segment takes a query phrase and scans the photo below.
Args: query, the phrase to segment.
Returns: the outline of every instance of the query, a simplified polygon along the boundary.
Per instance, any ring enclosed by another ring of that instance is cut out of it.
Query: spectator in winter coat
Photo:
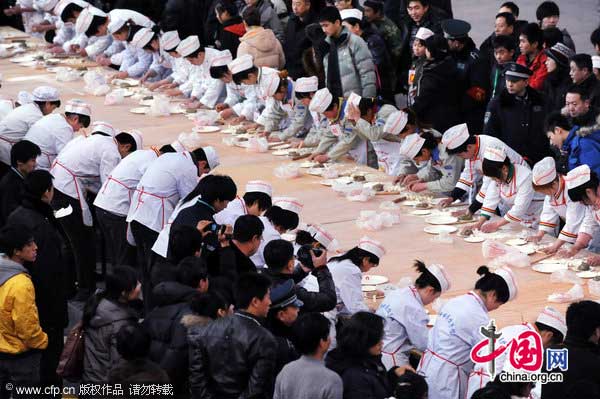
[[[570,75],[574,85],[583,88],[588,94],[593,108],[600,108],[600,84],[593,73],[593,65],[591,56],[587,54],[577,54],[570,59]]]
[[[202,25],[197,23],[201,20],[200,9],[199,5],[202,1],[198,0],[168,0],[165,5],[163,11],[160,25],[162,30],[165,31],[177,30],[181,36],[183,38],[194,35],[202,37],[204,33],[202,29]]]
[[[504,69],[505,65],[515,61],[515,55],[517,51],[516,43],[511,36],[500,35],[495,37],[492,42],[494,61],[493,59],[490,76],[490,99],[494,98],[502,92],[505,88]]]
[[[285,57],[281,43],[275,36],[271,29],[266,29],[260,26],[260,17],[259,10],[253,6],[247,6],[244,10],[242,15],[246,32],[240,39],[240,44],[237,51],[239,56],[246,54],[252,54],[254,65],[258,67],[270,67],[276,69],[282,69],[285,65]]]
[[[557,4],[553,1],[543,1],[538,7],[536,11],[536,17],[542,30],[545,30],[551,28],[556,28],[559,22],[560,14],[560,10]],[[566,29],[562,29],[563,40],[562,42],[574,52],[576,51],[574,42],[569,33]]]
[[[575,126],[582,127],[594,125],[596,122],[596,118],[599,112],[597,108],[592,107],[590,95],[584,88],[576,86],[571,86],[566,91],[564,112],[569,118],[570,123]]]
[[[575,54],[570,48],[561,43],[558,43],[550,48],[545,50],[547,57],[545,64],[548,71],[548,75],[544,83],[543,92],[547,102],[548,111],[557,111],[563,108],[565,104],[565,98],[567,90],[572,83],[569,73],[569,59]]]
[[[309,76],[302,63],[303,54],[313,45],[307,36],[305,28],[309,25],[317,21],[317,13],[311,7],[311,0],[292,0],[292,13],[287,24],[285,40],[286,46],[284,47],[286,63],[286,68],[290,76],[294,81],[302,77]]]
[[[247,32],[242,19],[238,14],[237,8],[233,4],[226,0],[224,0],[217,4],[215,8],[216,16],[219,22],[219,26],[215,33],[215,37],[214,40],[216,48],[220,50],[229,50],[233,58],[237,58],[237,53],[240,42],[240,38]]]
[[[251,6],[256,8],[260,15],[260,24],[263,28],[272,30],[275,35],[279,41],[283,44],[285,43],[285,39],[284,32],[281,21],[270,0],[245,0],[247,7]],[[242,12],[243,15],[243,9]]]
[[[532,71],[532,75],[529,81],[529,86],[534,89],[540,91],[543,89],[543,84],[548,72],[545,63],[547,56],[543,50],[542,46],[543,42],[543,36],[541,28],[537,24],[531,23],[524,27],[519,37],[519,47],[521,55],[517,59],[517,63],[527,67]]]

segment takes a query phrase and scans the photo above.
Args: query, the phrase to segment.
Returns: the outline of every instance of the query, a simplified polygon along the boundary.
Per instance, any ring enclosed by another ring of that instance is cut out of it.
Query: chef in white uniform
[[[294,243],[294,254],[297,254],[299,248],[303,245],[310,245],[316,249],[323,249],[333,254],[339,247],[339,243],[330,232],[320,225],[315,224],[311,224],[302,232],[310,235],[310,239],[306,242],[299,240],[298,234],[302,234],[299,229],[296,233],[296,240]],[[298,284],[310,292],[319,292],[319,286],[317,277],[310,273]]]
[[[226,66],[213,64],[210,72],[212,77],[219,79],[225,84],[226,97],[223,101],[216,104],[215,108],[224,120],[232,116],[242,117],[246,120],[252,120],[257,104],[257,95],[254,85],[250,86],[240,84],[236,84],[233,80],[233,74],[232,70],[239,71],[249,59],[251,63],[251,58],[246,57],[246,59],[237,60],[231,60]]]
[[[60,16],[61,20],[71,32],[70,37],[61,44],[62,49],[57,49],[56,52],[73,53],[77,52],[86,46],[88,39],[85,33],[77,31],[77,21],[86,8],[91,7],[87,2],[80,0],[61,0],[56,9],[56,13]]]
[[[17,0],[15,6],[16,7],[7,8],[4,10],[5,14],[10,15],[15,15],[19,14],[21,15],[25,32],[29,34],[34,37],[43,37],[40,33],[33,32],[32,27],[42,22],[44,15],[43,11],[36,10],[34,7],[34,0]]]
[[[56,6],[53,11],[56,20],[55,24],[56,28],[56,33],[53,39],[53,43],[54,47],[49,50],[52,52],[59,53],[68,52],[68,46],[65,50],[64,45],[76,37],[75,24],[77,18],[83,9],[89,6],[88,2],[81,0],[61,0]]]
[[[170,31],[164,33],[161,38],[161,46],[165,53],[165,59],[170,64],[171,72],[164,80],[152,83],[147,86],[151,90],[170,90],[175,88],[187,81],[191,67],[189,61],[179,55],[177,48],[181,42],[180,38],[177,31]]]
[[[216,52],[212,49],[207,49],[207,56],[205,76],[205,86],[204,94],[198,100],[198,107],[202,107],[212,109],[219,103],[225,99],[226,93],[225,82],[221,79],[213,77],[210,71],[212,67],[221,67],[225,66],[233,60],[229,50],[225,50]]]
[[[265,101],[265,107],[256,120],[257,128],[269,136],[271,132],[278,131],[286,128],[290,123],[293,112],[292,106],[287,96],[293,93],[293,85],[291,80],[287,79],[283,79],[277,74],[273,73],[264,75],[261,89],[266,96]]]
[[[175,59],[171,54],[176,52],[176,48],[180,41],[179,36],[177,31],[170,31],[162,34],[159,39],[159,52],[155,55],[153,55],[153,61],[148,70],[142,77],[140,80],[141,83],[150,82],[154,82],[148,85],[149,89],[153,90],[163,85],[171,82],[170,78],[175,68]]]
[[[32,91],[33,102],[27,104],[23,104],[9,112],[0,122],[0,178],[10,166],[10,151],[13,144],[25,138],[27,133],[33,125],[45,115],[51,114],[56,108],[60,107],[59,91],[51,86],[40,86]]]
[[[584,219],[586,208],[584,204],[571,201],[567,193],[564,176],[557,174],[554,158],[546,157],[534,165],[532,172],[532,177],[533,187],[535,191],[546,196],[544,202],[543,209],[540,218],[538,234],[528,237],[528,241],[538,242],[543,238],[545,234],[550,234],[556,236],[562,221],[564,225],[560,231],[558,237],[552,245],[541,250],[547,253],[554,253],[558,251],[564,243],[575,243],[579,230],[579,228]]]
[[[551,345],[557,345],[561,343],[566,336],[567,330],[566,320],[563,314],[553,307],[547,306],[540,313],[537,319],[533,325],[527,322],[515,325],[506,326],[497,332],[501,335],[496,342],[496,348],[507,345],[521,334],[525,332],[536,332],[540,334],[544,350]],[[482,388],[490,381],[490,377],[488,369],[488,364],[476,364],[468,377],[468,388],[466,398],[470,398],[476,390]],[[495,364],[496,375],[503,371],[514,371],[510,364],[509,355],[510,351],[509,348],[494,360]],[[539,399],[541,396],[541,384],[536,384],[536,386],[529,396],[532,399]]]
[[[198,36],[189,36],[180,42],[176,50],[178,54],[190,64],[189,72],[185,81],[181,83],[177,89],[168,90],[164,93],[170,96],[176,96],[183,95],[190,98],[199,93],[194,91],[195,85],[200,83],[205,77],[205,69],[203,65],[206,58],[206,50],[200,41]]]
[[[426,265],[420,261],[415,261],[415,268],[420,274],[414,284],[389,293],[379,307],[377,314],[385,318],[385,336],[383,341],[382,360],[386,368],[409,365],[409,352],[414,349],[423,352],[427,347],[429,330],[427,326],[429,318],[424,306],[429,305],[442,294],[448,291],[450,287],[450,281],[444,266],[437,264]]]
[[[461,174],[455,187],[450,194],[450,197],[443,200],[440,204],[444,207],[468,194],[470,205],[468,212],[472,215],[480,208],[485,197],[485,193],[491,180],[487,177],[483,176],[482,165],[484,154],[486,149],[491,146],[496,147],[504,147],[506,154],[513,163],[529,167],[520,155],[497,138],[486,135],[470,135],[468,128],[466,124],[459,124],[448,129],[444,134],[442,138],[442,142],[445,146],[448,154],[456,155],[465,160],[465,164]]]
[[[24,138],[36,144],[40,147],[42,154],[37,160],[37,169],[50,170],[55,159],[68,142],[74,138],[74,134],[84,127],[87,128],[90,124],[91,110],[91,106],[83,101],[78,99],[72,99],[67,102],[64,114],[55,113],[45,116],[35,123],[29,130]]]
[[[544,201],[544,195],[534,192],[531,176],[531,170],[523,165],[514,164],[506,154],[505,146],[497,147],[488,147],[485,152],[482,167],[484,172],[491,180],[487,187],[478,222],[466,228],[479,229],[484,232],[492,232],[509,223],[518,223],[529,228],[537,228]],[[500,209],[502,217],[494,220],[490,220],[495,214],[496,208]]]
[[[265,215],[260,217],[264,227],[261,244],[255,254],[250,257],[257,268],[262,268],[265,266],[264,253],[264,248],[271,240],[281,239],[281,235],[296,228],[299,222],[299,216],[304,205],[297,198],[291,197],[274,197],[272,206],[266,211]]]
[[[246,183],[244,198],[237,196],[235,200],[229,202],[228,206],[223,210],[215,214],[214,218],[216,222],[221,225],[229,225],[234,226],[236,219],[240,216],[249,214],[256,216],[260,216],[272,206],[272,196],[273,190],[272,186],[269,182],[260,180],[253,180]]]
[[[449,300],[442,308],[438,315],[437,320],[429,336],[427,347],[422,357],[417,371],[426,377],[429,389],[429,396],[433,398],[456,399],[463,399],[466,393],[468,376],[474,366],[470,358],[470,351],[484,338],[480,333],[480,328],[489,324],[488,312],[494,310],[516,297],[518,289],[515,277],[512,271],[507,268],[499,268],[492,273],[487,267],[482,266],[478,270],[478,274],[483,275],[477,282],[473,291]]]
[[[140,78],[148,71],[153,61],[153,53],[158,53],[158,48],[148,50],[144,48],[157,36],[151,28],[141,27],[137,25],[133,25],[126,29],[125,50],[121,52],[122,56],[119,71],[110,78],[114,79],[135,78]],[[116,55],[110,58],[115,58]]]

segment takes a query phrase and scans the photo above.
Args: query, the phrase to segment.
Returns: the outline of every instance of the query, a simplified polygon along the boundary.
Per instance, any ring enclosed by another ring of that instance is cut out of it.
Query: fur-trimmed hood
[[[189,315],[185,315],[182,319],[181,322],[186,328],[190,329],[190,328],[199,326],[200,327],[208,325],[213,320],[208,317],[194,314],[187,314]]]
[[[585,137],[597,132],[598,135],[600,135],[600,114],[596,119],[596,123],[590,126],[587,126],[579,128],[576,132],[577,135],[581,137]]]

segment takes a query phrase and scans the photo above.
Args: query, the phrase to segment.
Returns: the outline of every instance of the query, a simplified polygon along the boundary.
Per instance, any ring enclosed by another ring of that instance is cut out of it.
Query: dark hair
[[[541,22],[543,18],[550,16],[560,16],[560,11],[558,6],[555,2],[551,1],[543,1],[537,8],[536,12],[536,16],[537,20]]]
[[[211,205],[218,200],[224,201],[225,200],[231,201],[236,198],[237,190],[235,183],[231,177],[224,175],[205,175],[198,183],[192,192],[185,197],[183,202],[189,201],[200,194],[203,201]]]
[[[298,226],[299,222],[299,216],[297,213],[287,210],[283,209],[278,206],[274,205],[267,210],[264,215],[273,225],[278,226],[286,230],[293,230]]]
[[[133,136],[129,133],[125,132],[121,132],[115,136],[115,140],[120,144],[124,145],[126,144],[130,144],[129,154],[137,150],[137,144]]]
[[[235,84],[238,85],[242,84],[242,80],[247,80],[249,76],[250,73],[256,74],[258,73],[258,69],[257,67],[253,65],[252,68],[242,71],[239,72],[232,75],[232,78]]]
[[[48,171],[39,169],[33,171],[27,175],[24,181],[24,191],[25,195],[31,198],[34,198],[39,200],[44,193],[51,189],[53,185],[52,181],[53,177]]]
[[[376,14],[377,13],[382,13],[383,11],[384,4],[383,1],[375,1],[377,0],[369,1],[368,0],[364,3],[363,4],[363,8],[366,7],[368,7],[374,10]]]
[[[276,272],[280,271],[287,266],[289,262],[294,256],[294,246],[288,241],[281,239],[277,239],[269,242],[265,247],[263,253],[266,265],[271,269]]]
[[[203,44],[201,42],[200,45],[198,49],[197,49],[193,52],[185,56],[184,58],[188,59],[191,58],[197,58],[198,56],[201,52],[203,53],[205,52],[205,48]]]
[[[310,92],[301,92],[295,91],[294,93],[297,99],[301,100],[302,99],[306,98],[310,98],[310,97],[312,93]]]
[[[55,100],[57,101],[34,101],[35,104],[41,109],[47,103],[49,103],[56,106],[56,108],[60,108],[61,104],[61,101],[59,100]]]
[[[267,295],[272,283],[268,277],[262,274],[250,272],[241,274],[235,283],[234,291],[235,295],[235,305],[236,309],[244,310],[248,308],[254,298],[257,298],[261,300]]]
[[[420,134],[421,139],[422,138],[426,140],[424,142],[422,147],[416,155],[417,156],[421,156],[423,152],[423,149],[428,149],[429,151],[433,151],[438,145],[438,141],[434,135],[430,132],[424,132]]]
[[[96,15],[94,15],[90,24],[89,28],[85,31],[85,35],[88,37],[94,36],[98,33],[99,29],[99,27],[107,22],[107,17],[100,16]]]
[[[194,226],[176,224],[171,226],[169,234],[168,257],[169,261],[174,264],[178,264],[183,259],[190,256],[194,256],[201,248],[203,240],[200,231]]]
[[[159,38],[159,37],[158,33],[154,32],[152,37],[148,42],[143,48],[143,50],[154,51],[155,51],[153,47],[152,46],[152,42],[161,40]],[[153,29],[156,29],[156,25],[155,28]]]
[[[225,76],[228,72],[229,71],[227,66],[225,65],[221,65],[223,66],[214,66],[210,67],[210,74],[211,78],[216,79],[220,79]]]
[[[397,399],[422,399],[428,392],[428,385],[424,377],[409,370],[407,370],[403,375],[398,378],[396,384],[394,392],[394,397]]]
[[[362,29],[362,20],[354,17],[348,17],[343,20],[343,22],[346,22],[353,26],[357,25],[358,24]]]
[[[0,229],[0,251],[10,257],[14,256],[14,252],[21,250],[26,246],[34,241],[33,233],[27,226],[19,224],[8,224]]]
[[[295,239],[295,243],[300,246],[305,245],[312,245],[319,242],[307,231],[305,230],[297,230]]]
[[[599,183],[598,177],[594,171],[591,171],[590,176],[590,180],[587,182],[575,188],[568,189],[568,194],[570,199],[575,202],[582,202],[588,199],[587,192],[586,194],[586,189],[597,190]]]
[[[247,206],[251,206],[257,203],[258,207],[261,212],[269,209],[272,205],[272,201],[271,197],[267,194],[262,192],[246,192],[243,197],[244,202]]]
[[[320,313],[312,312],[300,315],[293,326],[293,332],[292,339],[294,346],[301,355],[311,355],[315,353],[319,346],[320,342],[328,339],[330,330],[330,323],[328,319]]]
[[[370,312],[361,311],[354,314],[343,326],[337,336],[337,345],[342,353],[351,357],[358,358],[363,358],[369,356],[369,349],[379,343],[382,339],[384,335],[384,319],[380,316]]]
[[[18,162],[25,163],[31,160],[36,158],[41,155],[41,151],[40,147],[36,144],[27,140],[23,140],[16,143],[11,147],[10,154],[11,162],[11,166],[17,167]]]
[[[243,243],[251,241],[254,236],[260,237],[264,230],[264,226],[262,222],[259,217],[252,215],[242,215],[235,220],[234,228],[233,239]]]
[[[345,260],[349,260],[357,266],[361,268],[363,258],[368,258],[369,262],[378,265],[380,260],[377,256],[369,252],[357,247],[355,247],[350,250],[344,254],[340,256],[331,258],[329,261],[337,261],[339,262]]]
[[[87,128],[90,125],[91,121],[90,116],[75,113],[69,112],[65,112],[65,116],[68,118],[73,117],[77,117],[80,124]]]
[[[259,11],[256,7],[252,6],[247,6],[242,12],[242,18],[245,23],[249,26],[261,26],[261,16]]]
[[[539,322],[535,322],[536,327],[540,332],[544,331],[548,331],[552,333],[552,338],[550,344],[552,346],[557,345],[563,342],[564,338],[563,334],[555,328]]]
[[[75,18],[74,13],[76,12],[80,12],[84,9],[82,7],[74,3],[70,3],[65,7],[60,15],[60,19],[64,22],[66,22],[71,18]]]
[[[579,94],[581,98],[582,102],[590,99],[590,94],[588,90],[584,88],[581,85],[577,85],[573,84],[567,89],[566,94]]]
[[[430,37],[425,40],[425,46],[433,58],[434,60],[438,61],[444,59],[448,55],[449,49],[447,40],[441,35],[437,34]]]
[[[483,276],[477,280],[474,288],[480,290],[485,293],[492,291],[495,291],[498,302],[504,303],[508,302],[510,294],[509,292],[509,288],[505,280],[499,275],[491,272],[487,266],[480,266],[477,270],[477,275]]]
[[[219,291],[210,290],[206,293],[199,293],[193,296],[190,305],[192,312],[198,315],[208,317],[214,320],[218,318],[218,310],[223,309],[227,310],[231,304],[227,300]]]
[[[549,114],[546,119],[545,123],[546,131],[553,131],[557,127],[569,131],[571,130],[572,126],[568,118],[560,113],[558,110]]]
[[[419,277],[415,280],[415,286],[418,288],[425,288],[429,286],[433,288],[435,292],[441,292],[441,285],[439,281],[427,268],[424,262],[416,259],[413,265],[416,270],[420,273]]]
[[[516,51],[517,46],[515,41],[513,37],[512,36],[504,35],[497,35],[499,36],[495,36],[492,40],[492,46],[494,50],[500,48],[504,48],[509,51]]]
[[[504,389],[490,383],[484,387],[479,389],[473,393],[471,399],[511,399],[511,395],[507,393]]]
[[[169,153],[173,153],[177,151],[169,144],[166,144],[159,148],[159,152],[162,154]]]
[[[581,53],[580,54],[576,54],[572,57],[570,61],[574,63],[579,69],[587,69],[591,74],[593,70],[593,65],[591,57],[589,54],[585,54]]]
[[[504,18],[505,21],[508,26],[514,26],[516,22],[516,19],[514,14],[507,12],[501,12],[503,13],[498,13],[495,18]]]
[[[586,380],[579,380],[576,384],[572,384],[570,387],[566,389],[565,395],[565,399],[579,399],[583,398],[592,399],[600,399],[600,388],[595,382]]]
[[[548,48],[548,49],[558,43],[563,43],[564,36],[561,30],[555,27],[545,28],[542,32],[543,41],[543,47]]]
[[[116,335],[116,348],[118,353],[126,360],[130,361],[143,358],[149,354],[151,342],[151,338],[148,332],[143,327],[138,324],[129,325],[125,325],[120,328]]]
[[[325,111],[329,111],[333,110],[335,106],[339,107],[340,106],[339,101],[340,103],[339,98],[333,97],[332,98],[331,102],[328,106]]]
[[[134,29],[133,35],[132,32],[132,28],[136,27],[135,23],[130,19],[126,21],[125,20],[121,27],[113,33],[113,35],[118,34],[124,33],[126,32],[127,34],[126,41],[131,41],[133,37],[133,36],[138,30],[142,28],[141,26],[136,26],[138,27]]]
[[[201,280],[208,280],[208,272],[206,262],[202,257],[189,256],[181,260],[177,266],[177,282],[188,287],[197,288]]]
[[[569,337],[578,338],[587,341],[594,333],[596,329],[600,327],[600,304],[596,302],[587,300],[572,303],[567,309],[566,314],[566,321]]]
[[[502,179],[502,167],[505,166],[510,167],[511,161],[507,155],[503,162],[493,161],[487,159],[483,159],[482,165],[482,169],[484,176],[492,177],[493,178]]]
[[[407,7],[410,3],[411,2],[419,2],[424,7],[426,7],[430,5],[430,0],[408,0],[407,5]]]
[[[218,3],[215,7],[215,9],[219,15],[225,12],[226,12],[231,16],[237,16],[238,14],[238,9],[235,5],[235,3],[227,0],[223,0]]]
[[[504,8],[505,7],[510,9],[515,18],[518,18],[520,10],[516,3],[512,2],[513,1],[510,1],[503,3],[500,8]]]
[[[543,43],[543,33],[539,25],[535,23],[529,23],[523,27],[519,35],[525,36],[530,44],[537,43],[537,48],[541,50]]]
[[[599,27],[592,32],[590,36],[590,40],[593,46],[600,45],[600,27]]]
[[[322,9],[319,14],[318,20],[319,24],[321,22],[329,22],[333,24],[337,21],[338,21],[342,22],[341,15],[339,11],[336,7],[330,6],[329,6]]]
[[[358,106],[361,116],[365,116],[369,110],[373,110],[377,107],[381,107],[384,103],[384,101],[379,97],[364,97],[360,99]]]
[[[446,150],[449,155],[453,155],[462,153],[467,151],[467,146],[476,144],[477,140],[476,136],[474,135],[470,135],[466,141],[459,146],[455,148],[452,149],[446,148]]]

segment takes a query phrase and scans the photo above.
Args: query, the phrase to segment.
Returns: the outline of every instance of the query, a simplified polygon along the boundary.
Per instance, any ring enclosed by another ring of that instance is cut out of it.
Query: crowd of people
[[[540,310],[538,319],[500,329],[507,344],[527,330],[539,334],[544,348],[568,348],[570,361],[561,384],[506,383],[470,358],[470,351],[481,339],[480,328],[490,322],[489,312],[509,304],[519,293],[512,269],[479,267],[471,291],[445,302],[432,329],[425,308],[449,290],[453,277],[443,265],[415,260],[415,282],[388,294],[378,307],[363,297],[360,277],[378,266],[386,251],[380,242],[364,236],[349,251],[336,254],[336,239],[322,225],[300,222],[304,204],[296,198],[276,193],[269,181],[249,180],[242,191],[231,177],[215,173],[220,163],[217,148],[174,141],[161,147],[144,147],[142,133],[94,120],[91,105],[49,86],[40,86],[0,105],[0,328],[0,397],[9,397],[5,383],[59,385],[69,380],[93,383],[169,383],[176,397],[209,398],[345,399],[600,398],[600,304],[586,300],[570,304],[565,315],[550,306]],[[442,195],[442,208],[462,200],[470,206],[453,214],[473,222],[462,230],[491,233],[510,223],[534,229],[527,240],[538,244],[547,235],[554,237],[541,251],[566,258],[588,248],[587,264],[600,266],[600,178],[600,27],[590,34],[597,55],[577,53],[573,39],[560,23],[560,7],[550,0],[538,5],[535,22],[522,21],[516,3],[506,1],[488,21],[494,32],[478,47],[469,36],[471,23],[454,17],[450,0],[343,0],[147,1],[19,0],[3,14],[30,34],[48,42],[47,52],[88,58],[112,70],[110,79],[135,78],[155,93],[184,98],[186,109],[215,109],[223,120],[257,130],[267,140],[312,149],[310,159],[319,163],[349,160],[383,171],[411,191]],[[83,303],[83,315],[65,341],[68,301]],[[77,345],[81,345],[81,362],[64,369]],[[508,371],[506,355],[495,360],[497,374]],[[281,238],[286,232],[295,232],[294,243]]]

